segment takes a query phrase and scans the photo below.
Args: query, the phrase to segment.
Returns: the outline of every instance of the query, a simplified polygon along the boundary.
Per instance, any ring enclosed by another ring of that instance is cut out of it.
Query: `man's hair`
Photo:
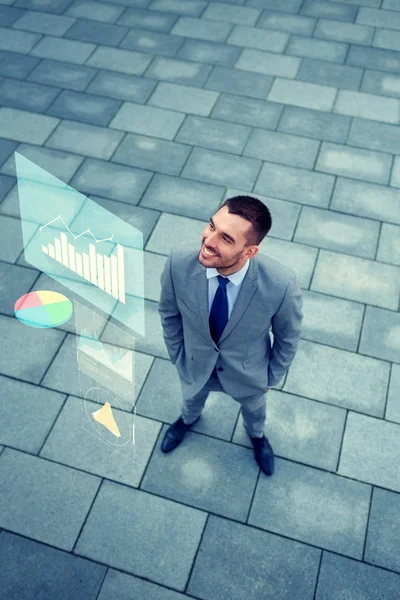
[[[269,210],[263,202],[256,198],[244,195],[240,195],[226,199],[218,210],[227,205],[230,214],[236,214],[251,222],[252,226],[246,235],[246,247],[260,244],[271,228],[272,224],[272,218]]]

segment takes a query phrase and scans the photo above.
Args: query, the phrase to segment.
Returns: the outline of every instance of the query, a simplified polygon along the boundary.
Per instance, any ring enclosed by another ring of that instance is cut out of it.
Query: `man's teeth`
[[[215,256],[217,255],[210,253],[205,247],[204,250],[205,254],[206,254],[210,256]]]

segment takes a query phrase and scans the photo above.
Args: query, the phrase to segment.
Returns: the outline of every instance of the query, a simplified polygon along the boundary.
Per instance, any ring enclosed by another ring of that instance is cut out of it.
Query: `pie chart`
[[[72,314],[73,310],[72,302],[64,295],[53,291],[45,290],[30,292],[20,297],[16,302],[14,306],[14,312],[17,319],[22,323],[29,326],[37,328],[50,328],[59,326],[69,320]]]

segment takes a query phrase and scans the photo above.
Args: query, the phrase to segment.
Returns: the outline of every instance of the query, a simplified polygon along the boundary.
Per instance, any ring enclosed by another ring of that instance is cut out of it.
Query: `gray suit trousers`
[[[268,392],[266,392],[241,398],[232,398],[241,404],[242,413],[245,429],[249,436],[254,437],[262,437],[264,434],[264,428],[266,420],[266,398]],[[202,389],[194,396],[188,399],[183,399],[181,409],[183,420],[185,424],[190,424],[201,414],[210,391],[218,391],[226,393],[222,386],[215,367],[210,377]]]

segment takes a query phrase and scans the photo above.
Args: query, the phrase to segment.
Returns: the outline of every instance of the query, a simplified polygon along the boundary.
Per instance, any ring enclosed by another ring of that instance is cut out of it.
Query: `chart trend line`
[[[114,233],[109,238],[99,239],[96,238],[89,228],[78,235],[76,237],[65,222],[61,215],[58,215],[57,217],[50,221],[46,224],[40,227],[39,230],[42,231],[42,230],[56,221],[60,219],[62,221],[66,228],[71,234],[74,238],[75,240],[87,233],[89,233],[97,243],[99,243],[107,241],[113,241]]]

